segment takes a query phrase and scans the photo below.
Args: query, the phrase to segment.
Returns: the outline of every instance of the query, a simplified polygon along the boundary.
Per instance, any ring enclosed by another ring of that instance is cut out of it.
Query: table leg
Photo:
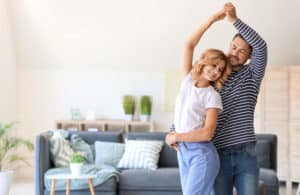
[[[52,179],[51,189],[50,193],[51,195],[55,195],[55,191],[56,179]]]
[[[70,195],[70,179],[67,179],[66,190],[66,195]]]
[[[91,177],[90,179],[89,177],[88,181],[91,194],[91,195],[95,195],[93,184]]]

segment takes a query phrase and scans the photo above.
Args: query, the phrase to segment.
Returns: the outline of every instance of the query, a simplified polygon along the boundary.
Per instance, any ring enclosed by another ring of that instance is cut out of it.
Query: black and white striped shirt
[[[251,56],[250,63],[243,66],[243,68],[239,71],[233,71],[232,73],[226,82],[221,94],[223,106],[223,112],[219,114],[216,133],[213,139],[215,145],[217,149],[225,148],[234,145],[252,142],[256,141],[254,130],[254,113],[261,82],[263,78],[267,61],[267,44],[253,29],[238,19],[234,24],[235,27],[243,37],[253,48]]]

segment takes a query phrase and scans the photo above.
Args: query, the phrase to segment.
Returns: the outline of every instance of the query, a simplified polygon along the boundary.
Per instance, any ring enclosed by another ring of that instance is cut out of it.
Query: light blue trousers
[[[220,166],[219,157],[217,152],[212,142],[194,142],[190,143],[184,142],[179,143],[178,158],[182,189],[183,191],[183,195],[210,195],[213,189],[215,179],[218,173]]]

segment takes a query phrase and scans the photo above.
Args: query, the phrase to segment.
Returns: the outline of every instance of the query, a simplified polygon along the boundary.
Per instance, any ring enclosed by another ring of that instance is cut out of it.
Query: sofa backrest
[[[256,148],[258,163],[261,168],[268,168],[277,171],[277,136],[272,134],[256,134],[257,140]],[[158,163],[159,167],[178,167],[177,156],[177,155],[176,151],[169,147],[165,143],[160,154],[160,158]],[[126,139],[137,140],[159,140],[163,141],[165,140],[166,132],[130,132],[126,134]]]
[[[98,132],[80,131],[70,131],[70,137],[72,134],[76,134],[79,136],[86,142],[91,145],[92,143],[93,145],[95,141],[99,141],[116,142],[120,142],[120,144],[123,140],[122,132],[108,131],[110,132]]]
[[[257,141],[256,148],[257,157],[260,168],[265,168],[272,169],[276,171],[277,171],[277,136],[272,134],[256,134]]]
[[[177,156],[177,152],[173,149],[169,147],[165,142],[163,146],[163,147],[160,153],[160,156],[158,164],[159,167],[178,167]],[[160,140],[164,142],[166,141],[165,140],[166,132],[130,132],[126,134],[126,139],[131,140]]]

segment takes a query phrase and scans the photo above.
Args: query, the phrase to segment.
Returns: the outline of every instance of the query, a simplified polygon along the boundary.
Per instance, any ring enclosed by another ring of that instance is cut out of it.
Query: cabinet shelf
[[[122,131],[126,132],[139,131],[148,131],[152,132],[154,129],[154,122],[152,121],[129,121],[118,119],[98,119],[96,120],[57,120],[55,121],[55,125],[57,129],[61,129],[77,131]]]

